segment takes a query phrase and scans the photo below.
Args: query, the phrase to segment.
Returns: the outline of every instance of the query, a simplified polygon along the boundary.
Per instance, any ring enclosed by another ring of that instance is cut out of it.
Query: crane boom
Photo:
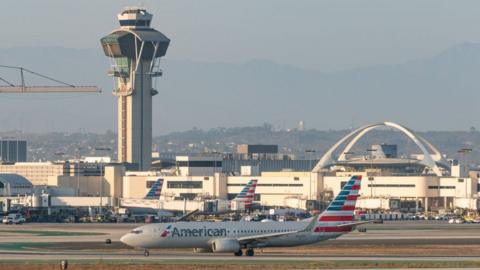
[[[102,91],[96,86],[24,86],[26,87],[18,86],[0,86],[0,93],[82,93],[80,92],[89,93],[98,93]]]
[[[101,91],[98,87],[94,86],[76,86],[53,78],[25,68],[21,67],[14,66],[0,65],[0,68],[18,70],[20,75],[20,84],[16,85],[12,83],[4,78],[0,77],[0,81],[8,85],[0,85],[0,93],[82,93],[100,93]],[[25,82],[25,72],[35,76],[60,84],[56,86],[27,86]]]

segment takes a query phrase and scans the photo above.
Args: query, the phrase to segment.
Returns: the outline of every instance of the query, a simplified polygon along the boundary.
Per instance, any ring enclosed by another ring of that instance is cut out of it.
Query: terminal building
[[[34,185],[47,185],[49,177],[53,176],[54,177],[66,174],[67,171],[64,163],[44,162],[18,162],[14,163],[6,163],[0,164],[0,173],[12,173],[21,175],[29,180]]]
[[[92,162],[87,162],[92,159],[88,157],[84,160],[72,160],[52,162],[25,162],[3,163],[0,164],[0,173],[12,173],[21,175],[30,180],[32,184],[37,186],[48,185],[52,178],[63,176],[101,176],[104,172],[102,171],[106,163],[107,164],[111,164],[110,160],[104,163]]]
[[[73,161],[60,163],[18,163],[7,165],[0,165],[0,173],[14,173],[24,176],[35,186],[47,191],[46,187],[55,187],[52,193],[89,198],[107,197],[109,202],[116,207],[127,206],[128,202],[145,203],[144,197],[155,182],[161,178],[163,184],[159,202],[153,202],[156,207],[174,210],[195,210],[206,200],[228,200],[234,198],[251,179],[257,179],[255,200],[265,206],[316,209],[333,198],[352,175],[363,175],[363,180],[357,207],[364,210],[381,211],[449,211],[457,208],[478,209],[478,200],[479,172],[468,170],[465,165],[445,158],[433,145],[410,130],[395,123],[385,122],[359,128],[338,141],[317,160],[296,160],[255,157],[249,158],[241,157],[237,159],[233,155],[204,154],[176,156],[172,168],[154,171],[128,171],[123,163],[93,163]],[[373,144],[365,151],[355,150],[357,142],[370,131],[382,127],[397,129],[418,146],[419,152],[400,156],[396,144]],[[275,155],[275,149],[269,148],[270,154]]]
[[[0,196],[7,197],[14,196],[18,196],[27,194],[31,194],[33,190],[33,186],[31,182],[27,179],[17,174],[10,174],[0,173]]]
[[[214,156],[207,157],[181,156],[177,157],[175,174],[169,175],[156,172],[147,177],[137,174],[124,176],[128,181],[123,181],[124,198],[141,198],[148,190],[149,181],[159,178],[164,180],[162,200],[179,200],[232,199],[250,179],[257,179],[256,201],[264,205],[282,207],[314,208],[317,202],[331,200],[352,175],[363,175],[363,180],[358,207],[367,210],[438,211],[459,208],[477,209],[478,181],[478,172],[466,170],[465,164],[451,163],[430,143],[407,128],[391,122],[385,122],[359,128],[338,141],[315,163],[313,169],[301,171],[288,169],[270,171],[260,170],[257,165],[236,166],[234,170],[225,166],[226,162],[235,163],[241,161],[229,159],[223,161]],[[419,152],[406,156],[398,156],[397,144],[373,144],[363,153],[353,151],[357,142],[370,131],[382,127],[397,129],[418,146]],[[282,164],[283,160],[268,160]],[[303,165],[310,161],[304,160]],[[249,149],[244,146],[240,149]]]

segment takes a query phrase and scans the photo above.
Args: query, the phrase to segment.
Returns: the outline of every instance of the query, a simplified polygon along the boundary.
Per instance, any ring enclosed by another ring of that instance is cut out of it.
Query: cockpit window
[[[140,234],[144,231],[140,230],[136,229],[137,230],[132,230],[131,233],[134,234]]]

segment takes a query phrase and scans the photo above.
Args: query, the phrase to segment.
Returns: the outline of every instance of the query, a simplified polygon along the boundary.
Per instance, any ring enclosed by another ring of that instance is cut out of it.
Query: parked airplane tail
[[[159,199],[160,197],[161,192],[163,184],[163,179],[157,179],[157,180],[152,186],[148,193],[146,194],[145,199]]]
[[[360,188],[361,180],[362,176],[352,176],[350,180],[344,185],[340,192],[330,204],[327,208],[319,217],[316,225],[313,231],[319,233],[323,232],[344,233],[349,232],[358,224],[354,222],[354,212],[357,199]]]
[[[247,207],[251,206],[254,199],[255,189],[256,191],[257,180],[255,179],[251,179],[242,190],[233,200],[238,201],[244,201],[245,203],[245,207]]]
[[[243,199],[250,200],[248,199],[253,200],[253,197],[255,192],[257,181],[256,179],[253,179],[249,181],[242,190],[234,199],[235,200]]]

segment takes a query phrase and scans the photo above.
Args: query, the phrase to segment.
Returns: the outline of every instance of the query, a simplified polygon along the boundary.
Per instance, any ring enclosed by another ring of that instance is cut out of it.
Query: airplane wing
[[[195,209],[197,210],[192,211],[188,213],[187,213],[176,220],[177,222],[182,221],[184,221],[191,216],[194,215],[199,212],[199,209]]]
[[[241,237],[237,239],[240,244],[246,244],[262,242],[266,241],[270,239],[287,235],[298,233],[300,231],[291,231],[289,232],[273,233],[267,234],[255,235],[243,237]]]
[[[363,221],[359,222],[354,222],[342,224],[337,225],[337,227],[343,227],[356,226],[368,223],[370,223],[373,221]]]
[[[294,234],[302,232],[312,231],[315,225],[319,215],[315,215],[305,228],[301,230],[291,231],[287,232],[273,233],[266,234],[256,235],[241,237],[237,239],[240,244],[246,244],[263,242],[273,238]]]

